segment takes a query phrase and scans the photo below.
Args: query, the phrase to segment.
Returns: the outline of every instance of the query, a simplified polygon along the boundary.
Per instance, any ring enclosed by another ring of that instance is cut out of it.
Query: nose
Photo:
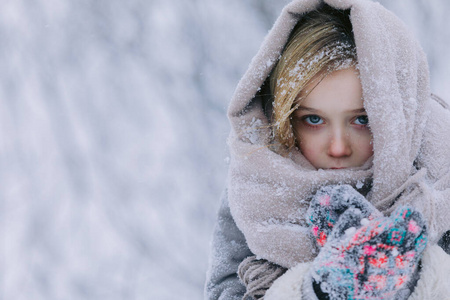
[[[347,157],[351,155],[352,154],[352,150],[350,142],[349,137],[346,133],[341,131],[337,131],[335,132],[334,132],[331,138],[328,149],[328,155],[332,157],[337,158]]]

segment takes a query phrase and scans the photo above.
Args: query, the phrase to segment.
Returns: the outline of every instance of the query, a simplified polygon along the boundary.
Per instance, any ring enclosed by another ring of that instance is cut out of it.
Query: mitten
[[[361,211],[352,208],[346,211],[339,219],[330,235],[327,243],[321,250],[318,256],[313,263],[313,278],[320,286],[321,290],[329,295],[330,299],[338,300],[349,299],[393,299],[406,285],[413,276],[426,245],[427,239],[426,225],[421,214],[411,208],[403,206],[395,210],[391,217],[380,217],[371,221],[365,220],[363,226],[356,230],[364,216]]]
[[[371,219],[377,217],[381,217],[382,215],[378,210],[350,185],[330,185],[324,187],[317,191],[315,195],[311,198],[310,206],[307,213],[307,221],[310,226],[311,232],[318,246],[321,247],[325,245],[328,236],[331,232],[334,226],[342,214],[349,208],[355,208],[360,210],[364,218]]]

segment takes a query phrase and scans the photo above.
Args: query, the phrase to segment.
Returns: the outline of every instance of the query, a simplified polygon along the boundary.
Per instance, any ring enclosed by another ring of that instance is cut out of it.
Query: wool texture
[[[426,247],[421,262],[421,268],[418,272],[418,280],[411,295],[405,298],[395,297],[394,300],[406,299],[411,300],[449,299],[450,289],[450,256],[443,251],[438,245]],[[301,263],[290,269],[282,276],[274,282],[270,289],[265,294],[264,300],[319,300],[314,291],[313,287],[311,274],[312,262]]]
[[[342,214],[350,208],[357,209],[361,212],[362,216],[370,220],[376,217],[381,217],[382,215],[373,205],[366,200],[364,196],[357,192],[355,189],[348,185],[330,185],[319,189],[312,198],[307,214],[308,224],[310,227],[312,236],[316,241],[317,247],[323,247],[325,244],[329,235]]]
[[[411,293],[418,278],[417,264],[425,247],[427,240],[425,225],[421,214],[411,209],[404,207],[398,209],[388,218],[382,217],[364,197],[348,185],[326,186],[317,192],[311,201],[309,210],[311,223],[311,234],[317,238],[322,233],[329,231],[329,243],[322,245],[322,239],[317,243],[323,248],[313,263],[314,282],[321,286],[326,295],[332,295],[331,299],[406,299]],[[256,299],[261,299],[276,279],[285,273],[286,269],[254,256],[246,259],[239,265],[239,276],[248,290],[243,299],[250,296]],[[308,286],[303,290],[311,297],[323,291],[310,288],[313,284],[303,283]],[[351,241],[352,245],[348,246]]]
[[[243,300],[252,299],[263,299],[264,296],[267,290],[270,288],[274,281],[284,274],[288,270],[275,264],[269,262],[263,259],[259,259],[255,256],[251,256],[247,258],[239,265],[238,274],[241,281],[246,287],[246,292],[243,297]]]
[[[311,235],[319,239],[318,246],[323,248],[313,263],[313,269],[315,276],[315,281],[321,285],[327,293],[332,293],[333,299],[406,299],[410,294],[417,280],[417,263],[426,244],[425,224],[420,213],[408,208],[400,208],[389,218],[383,217],[363,196],[347,185],[336,185],[323,187],[313,197],[308,212],[310,216]],[[248,290],[243,299],[250,297],[261,299],[276,279],[285,273],[286,269],[262,259],[253,256],[246,259],[240,264],[238,273],[241,280]],[[306,288],[307,294],[314,295],[318,292],[310,288]],[[347,246],[349,239],[353,242],[353,246]],[[320,234],[327,231],[327,236]],[[327,241],[329,235],[329,243],[324,245]]]
[[[389,217],[381,217],[371,221],[355,231],[360,225],[363,215],[359,210],[352,208],[348,209],[341,217],[333,230],[328,242],[313,263],[313,276],[316,282],[320,283],[321,290],[328,293],[332,299],[339,300],[364,299],[393,299],[398,292],[403,289],[412,278],[427,243],[427,237],[425,224],[420,213],[408,207],[400,207]]]
[[[399,206],[407,204],[419,210],[427,221],[430,243],[435,243],[450,226],[450,168],[450,112],[443,101],[431,96],[429,85],[428,67],[425,55],[413,36],[398,18],[377,3],[367,0],[295,0],[286,6],[238,85],[229,107],[228,114],[232,129],[228,140],[231,156],[228,182],[229,204],[234,221],[242,232],[250,249],[258,258],[262,258],[286,268],[293,267],[300,263],[312,261],[317,255],[316,240],[310,238],[307,214],[312,195],[324,185],[348,184],[363,194],[376,209],[385,215],[389,215]],[[296,148],[286,156],[273,144],[270,113],[272,100],[265,84],[283,49],[291,31],[297,22],[301,22],[303,14],[326,3],[332,7],[349,10],[357,49],[358,65],[363,92],[364,105],[369,118],[373,139],[374,155],[365,165],[354,169],[332,170],[316,170]]]

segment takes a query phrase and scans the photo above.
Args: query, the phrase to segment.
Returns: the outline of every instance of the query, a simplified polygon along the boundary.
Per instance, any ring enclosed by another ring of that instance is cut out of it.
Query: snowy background
[[[0,268],[0,300],[57,299],[201,299],[208,260],[209,244],[219,203],[220,194],[225,185],[228,125],[226,109],[234,88],[281,9],[289,1],[257,0],[14,0],[4,0],[0,12]],[[421,42],[429,58],[434,92],[450,100],[450,71],[448,17],[450,2],[446,0],[381,1],[404,20]]]

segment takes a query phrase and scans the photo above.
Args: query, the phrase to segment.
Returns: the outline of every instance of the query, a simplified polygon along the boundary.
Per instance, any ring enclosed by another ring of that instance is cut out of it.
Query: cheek
[[[359,156],[365,160],[369,159],[373,154],[373,149],[372,136],[369,132],[358,137],[358,142],[359,140],[358,146]]]
[[[322,151],[320,151],[326,143],[326,138],[323,138],[321,134],[315,133],[309,133],[299,135],[299,147],[303,155],[309,161],[314,164],[315,161],[318,160]]]

